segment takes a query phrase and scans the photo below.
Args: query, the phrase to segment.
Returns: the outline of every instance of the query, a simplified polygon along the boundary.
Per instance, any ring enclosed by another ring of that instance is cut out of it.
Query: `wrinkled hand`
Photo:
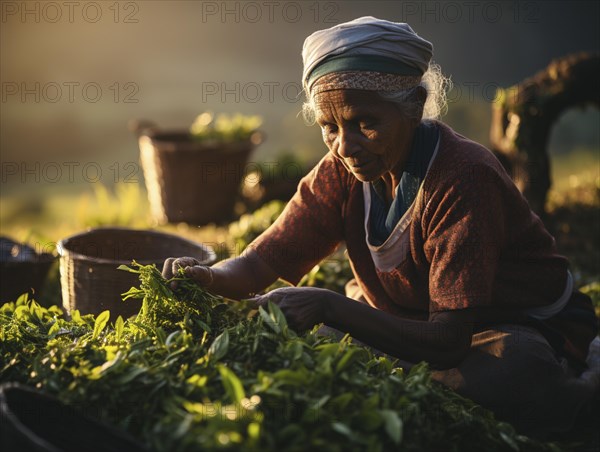
[[[194,280],[199,286],[207,288],[212,284],[213,276],[211,268],[200,264],[198,260],[192,257],[183,257],[179,258],[170,258],[166,259],[163,266],[162,275],[167,280],[172,278],[177,275],[180,268],[183,268],[186,276]],[[177,285],[177,281],[173,281],[170,285],[171,289],[176,289]]]
[[[310,329],[316,324],[327,321],[328,307],[329,300],[339,294],[325,289],[306,287],[284,287],[272,291],[266,294],[254,298],[258,305],[265,308],[269,300],[278,306],[285,316],[289,326],[296,331],[302,331]]]

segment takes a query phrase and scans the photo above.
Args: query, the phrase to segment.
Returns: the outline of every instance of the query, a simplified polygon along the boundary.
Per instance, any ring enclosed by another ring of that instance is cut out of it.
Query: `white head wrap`
[[[303,73],[303,84],[307,94],[315,80],[309,80],[311,74],[316,67],[329,57],[342,55],[353,56],[365,55],[383,57],[397,61],[401,64],[411,67],[419,71],[421,75],[426,71],[432,56],[433,47],[431,43],[418,36],[407,23],[397,23],[366,16],[323,30],[317,31],[307,37],[304,43],[302,54],[304,66]]]

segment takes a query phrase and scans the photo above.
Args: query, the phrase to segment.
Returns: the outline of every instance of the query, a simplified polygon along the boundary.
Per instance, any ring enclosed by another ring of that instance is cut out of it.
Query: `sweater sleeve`
[[[339,167],[332,155],[328,154],[300,182],[296,192],[274,224],[250,244],[250,245],[269,266],[278,273],[280,277],[293,284],[297,284],[303,276],[325,257],[332,253],[343,238],[343,205],[346,189],[344,182],[346,174],[344,169]]]
[[[491,167],[483,165],[474,165],[460,172],[446,183],[434,188],[425,208],[423,217],[424,251],[426,259],[430,263],[429,282],[429,313],[490,305],[500,256],[506,240],[506,227],[505,222],[508,214],[506,206],[506,183],[498,171]]]

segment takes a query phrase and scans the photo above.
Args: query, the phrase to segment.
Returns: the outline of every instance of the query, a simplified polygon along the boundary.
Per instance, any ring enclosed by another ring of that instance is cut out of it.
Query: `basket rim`
[[[146,139],[150,140],[154,146],[160,147],[163,150],[168,150],[175,151],[170,147],[176,143],[179,145],[176,152],[195,151],[201,149],[208,151],[212,150],[217,151],[221,151],[225,148],[229,148],[230,152],[236,151],[240,152],[248,149],[253,150],[265,140],[265,133],[261,130],[256,130],[253,134],[255,138],[249,137],[242,140],[219,141],[217,140],[213,141],[209,140],[207,141],[195,140],[189,129],[181,128],[173,128],[167,129],[154,130],[139,136],[138,141],[141,142]],[[188,139],[178,142],[166,138],[170,136],[180,136]]]
[[[114,265],[118,264],[125,265],[130,265],[132,261],[125,259],[120,260],[112,259],[91,257],[68,249],[67,246],[69,241],[86,236],[94,232],[131,232],[136,233],[140,232],[164,238],[175,239],[186,243],[191,246],[203,249],[207,256],[201,263],[203,265],[213,265],[216,261],[216,254],[214,250],[211,246],[196,242],[177,235],[149,229],[136,229],[120,227],[100,227],[96,228],[89,228],[84,231],[62,239],[57,243],[56,248],[59,256],[75,260],[89,261],[98,264],[109,264]],[[140,259],[135,261],[143,265],[147,265],[157,262],[152,259]]]
[[[67,418],[80,418],[85,426],[95,429],[96,433],[109,434],[118,441],[122,442],[124,446],[135,446],[135,450],[146,451],[144,447],[138,444],[137,440],[126,431],[117,429],[102,421],[93,418],[71,406],[62,402],[57,396],[40,391],[18,382],[10,381],[0,385],[0,409],[3,415],[7,415],[11,422],[13,427],[17,430],[19,434],[27,437],[30,442],[38,448],[50,451],[58,451],[63,449],[58,447],[52,442],[40,434],[23,421],[22,412],[16,412],[9,404],[9,396],[13,393],[24,396],[38,404],[47,404],[43,409],[47,408],[48,404],[59,410],[66,415]]]
[[[11,408],[8,403],[8,398],[7,396],[9,391],[25,393],[29,397],[45,398],[49,401],[58,400],[53,396],[36,391],[32,388],[17,382],[11,381],[1,384],[0,386],[0,409],[11,421],[19,434],[27,436],[32,443],[37,447],[51,451],[59,450],[56,447],[44,438],[34,433],[34,437],[30,437],[31,429],[26,426],[20,416],[17,415]]]

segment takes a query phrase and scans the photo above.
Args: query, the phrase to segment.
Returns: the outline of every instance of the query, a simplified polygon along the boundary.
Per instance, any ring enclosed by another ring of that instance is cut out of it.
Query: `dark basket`
[[[111,310],[111,316],[121,315],[127,317],[136,314],[141,306],[141,300],[128,300],[123,303],[121,295],[133,286],[139,286],[139,280],[136,274],[116,269],[121,264],[129,265],[134,260],[143,265],[156,264],[160,270],[166,258],[186,256],[194,257],[203,264],[210,265],[217,259],[211,247],[193,242],[174,235],[154,231],[117,228],[98,228],[61,240],[57,247],[60,257],[60,274],[63,298],[63,305],[66,310],[78,309],[83,314],[97,314],[107,309]]]
[[[103,451],[108,452],[141,452],[149,450],[125,432],[99,422],[64,404],[54,397],[39,392],[31,388],[14,383],[5,383],[0,388],[0,451],[63,452]]]
[[[198,225],[227,221],[232,219],[234,206],[242,181],[246,174],[246,165],[251,152],[262,139],[262,135],[258,132],[246,141],[227,143],[206,143],[195,141],[189,133],[184,131],[158,132],[152,129],[139,137],[140,154],[152,215],[159,223],[172,222],[185,222]]]
[[[15,242],[3,236],[0,240],[1,247],[0,252],[0,302],[15,301],[22,293],[28,293],[37,299],[49,270],[56,259],[52,254],[43,252],[38,253],[27,245]]]

